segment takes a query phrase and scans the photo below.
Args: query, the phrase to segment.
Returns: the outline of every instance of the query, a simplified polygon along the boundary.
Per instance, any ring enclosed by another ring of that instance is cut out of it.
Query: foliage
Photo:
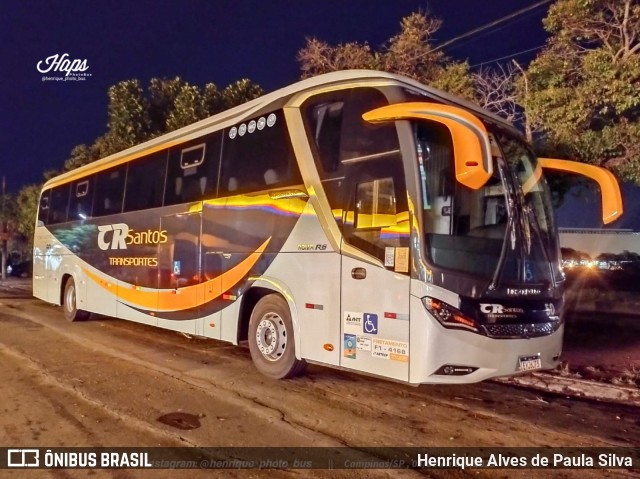
[[[207,117],[206,113],[203,96],[200,90],[197,86],[186,83],[181,87],[176,96],[172,108],[167,116],[166,127],[166,131],[172,131],[188,125]]]
[[[577,159],[616,170],[623,178],[640,182],[640,6],[636,0],[558,0],[550,9],[544,23],[551,36],[545,48],[527,69],[528,91],[523,96],[523,103],[532,122],[544,132],[547,140],[554,146],[563,148]]]
[[[15,216],[16,226],[16,230],[28,240],[30,247],[32,244],[34,231],[41,185],[26,185],[18,193],[16,197],[16,212]]]
[[[128,80],[120,82],[108,89],[108,114],[107,131],[90,145],[81,144],[74,147],[64,165],[62,171],[69,171],[120,151],[160,135],[193,123],[204,118],[255,98],[264,94],[261,87],[247,79],[242,79],[229,85],[220,92],[213,83],[207,84],[203,91],[197,86],[188,84],[179,77],[171,79],[152,78],[145,92],[138,80]],[[12,214],[18,231],[32,242],[40,192],[42,185],[27,185],[21,189],[16,198],[16,207]],[[43,173],[45,181],[59,174],[60,171],[50,170]]]
[[[264,94],[263,89],[258,85],[253,83],[248,79],[241,79],[229,85],[223,90],[221,95],[222,99],[222,109],[220,111],[234,107],[256,98]]]
[[[368,43],[351,42],[332,46],[325,42],[314,38],[307,38],[305,47],[298,52],[297,58],[300,64],[302,79],[325,73],[347,69],[366,69],[381,70],[407,76],[423,83],[428,84],[465,98],[470,99],[474,97],[472,80],[469,74],[469,65],[465,62],[454,62],[440,50],[433,48],[431,41],[441,25],[441,21],[426,14],[418,12],[403,18],[400,25],[400,32],[388,40],[385,46],[376,51],[372,49]]]
[[[145,92],[138,80],[129,80],[123,81],[109,88],[108,93],[109,98],[107,131],[89,146],[83,144],[74,147],[64,165],[63,171],[68,171],[105,157],[155,137],[183,127],[230,108],[258,97],[264,93],[261,87],[247,79],[242,79],[229,85],[220,92],[214,83],[207,84],[203,90],[184,81],[179,76],[172,79],[164,79],[152,78]],[[55,176],[56,172],[52,172],[49,176]]]

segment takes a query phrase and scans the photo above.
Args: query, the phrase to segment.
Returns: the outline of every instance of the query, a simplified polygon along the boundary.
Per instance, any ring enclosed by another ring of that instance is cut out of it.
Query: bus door
[[[410,279],[409,237],[410,233],[406,191],[401,161],[397,158],[365,161],[347,169],[346,184],[349,198],[343,220],[342,268],[341,275],[342,350],[341,359],[342,366],[406,381],[408,377],[409,353],[409,301]]]
[[[166,236],[166,241],[159,243],[158,265],[159,269],[158,326],[191,334],[200,334],[196,326],[204,296],[204,288],[201,284],[201,212],[185,212],[162,216],[160,231]]]

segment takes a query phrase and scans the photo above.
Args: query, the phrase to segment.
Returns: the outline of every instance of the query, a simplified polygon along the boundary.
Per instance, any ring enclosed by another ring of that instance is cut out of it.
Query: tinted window
[[[162,206],[165,177],[166,171],[167,151],[162,151],[134,161],[129,163],[127,175],[124,211],[134,211],[158,207]]]
[[[38,220],[42,222],[43,224],[47,224],[48,216],[49,212],[50,196],[50,189],[42,193],[39,206],[38,215]]]
[[[360,230],[372,228],[377,228],[396,225],[396,202],[393,178],[384,178],[365,182],[357,185],[356,190],[355,217],[355,229]]]
[[[408,268],[388,261],[388,254],[394,257],[399,248],[408,255],[410,226],[403,166],[401,157],[398,153],[394,158],[374,159],[347,165],[345,173],[347,190],[346,210],[343,214],[343,229],[345,240],[350,244],[376,257],[398,272],[409,273]]]
[[[338,91],[314,96],[307,100],[302,107],[305,128],[324,188],[333,209],[342,209],[345,201],[343,185],[346,164],[369,158],[377,158],[399,153],[399,146],[394,122],[374,125],[363,120],[362,115],[366,112],[387,105],[388,101],[382,92],[376,89],[366,87]]]
[[[100,216],[121,213],[122,209],[124,190],[126,171],[126,164],[97,173],[95,198],[93,208],[93,216]]]
[[[52,189],[50,200],[49,209],[48,224],[52,224],[64,222],[67,220],[67,209],[69,201],[70,184],[65,184]]]
[[[170,150],[164,204],[168,205],[200,200],[215,197],[217,184],[221,140],[222,132],[217,132],[180,145]]]
[[[68,216],[70,221],[77,220],[84,220],[91,217],[94,191],[94,177],[88,177],[74,182],[71,187],[71,193],[69,205],[69,211]]]
[[[221,194],[236,194],[273,188],[301,183],[300,174],[296,163],[282,111],[278,111],[249,121],[225,130],[220,188]]]
[[[373,155],[396,153],[399,149],[395,125],[393,122],[375,125],[363,120],[362,115],[371,110],[387,105],[388,101],[382,92],[373,88],[355,88],[315,96],[304,102],[303,111],[307,133],[315,150],[322,179],[343,175],[343,162]]]

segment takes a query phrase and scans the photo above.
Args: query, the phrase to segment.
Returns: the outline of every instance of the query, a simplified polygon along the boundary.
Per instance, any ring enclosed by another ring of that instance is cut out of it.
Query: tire
[[[73,278],[69,277],[65,284],[63,299],[63,305],[62,303],[65,318],[69,321],[73,322],[78,321],[83,321],[89,318],[90,313],[86,311],[77,309],[77,297],[75,283]]]
[[[298,360],[295,355],[295,340],[290,311],[287,303],[282,297],[276,294],[270,294],[260,299],[252,311],[249,324],[248,337],[251,356],[256,368],[263,374],[275,379],[285,379],[294,377],[302,373],[306,364],[304,360]]]

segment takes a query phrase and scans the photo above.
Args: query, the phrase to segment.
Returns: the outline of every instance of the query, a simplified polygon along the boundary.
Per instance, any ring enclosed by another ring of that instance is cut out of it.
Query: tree
[[[167,117],[166,124],[166,131],[172,131],[188,125],[205,118],[207,114],[204,102],[204,98],[200,90],[197,86],[184,83],[176,96],[172,107]]]
[[[99,141],[96,141],[91,147],[83,144],[75,146],[72,150],[69,159],[66,160],[64,164],[64,171],[69,171],[94,161],[100,158],[100,154]]]
[[[109,88],[108,93],[109,98],[107,131],[90,145],[81,144],[73,148],[61,171],[49,170],[43,173],[45,182],[62,172],[72,170],[160,135],[195,122],[211,115],[261,96],[264,92],[260,86],[247,79],[242,79],[229,85],[220,92],[214,83],[207,84],[203,91],[198,87],[185,82],[179,77],[171,79],[152,78],[146,91],[141,86],[138,80],[125,80]],[[0,232],[4,217],[11,219],[17,231],[26,237],[31,249],[42,184],[24,186],[10,204],[16,207],[9,208],[10,197],[6,196],[5,209],[6,215],[0,214]]]
[[[345,69],[374,69],[400,74],[468,99],[474,99],[473,83],[469,73],[469,65],[465,62],[454,62],[440,50],[433,48],[431,42],[434,35],[440,28],[441,21],[422,13],[414,13],[402,19],[399,33],[388,40],[387,44],[376,52],[366,43],[352,42],[333,46],[314,38],[308,38],[305,47],[298,52],[297,58],[300,64],[302,78]]]
[[[151,78],[148,88],[148,114],[151,136],[157,136],[167,131],[167,119],[173,108],[177,97],[185,83],[179,76],[172,79],[167,79]]]
[[[107,155],[120,151],[135,145],[149,138],[150,126],[148,111],[148,104],[143,95],[143,91],[138,80],[125,80],[109,88],[108,120],[107,131],[103,138],[103,147],[105,151],[101,151]]]
[[[16,228],[17,232],[21,234],[27,239],[30,251],[32,249],[35,224],[38,208],[38,204],[40,192],[42,185],[26,185],[17,194],[15,203],[16,207],[15,214]]]
[[[241,79],[227,86],[222,92],[222,103],[223,109],[229,109],[264,95],[264,90],[257,84],[248,79]]]
[[[138,80],[129,80],[123,81],[109,88],[108,118],[107,131],[89,146],[82,144],[74,147],[64,165],[63,171],[69,171],[161,135],[193,123],[237,105],[261,96],[264,92],[260,86],[247,79],[242,79],[229,85],[220,92],[214,83],[207,84],[203,92],[198,86],[187,83],[179,77],[171,79],[152,78],[147,89],[143,90]]]
[[[208,115],[210,116],[220,112],[224,111],[225,107],[223,95],[218,89],[214,83],[209,83],[205,85],[203,96],[203,100],[205,109]]]
[[[13,223],[15,214],[14,215],[15,206],[14,197],[5,191],[5,179],[3,176],[2,181],[2,189],[0,192],[0,264],[1,272],[0,276],[2,279],[6,279],[6,275],[8,256],[8,249],[7,247],[10,234],[14,227]]]
[[[512,65],[508,64],[507,66],[499,65],[492,69],[484,68],[477,72],[472,74],[477,101],[480,106],[497,114],[511,122],[516,122],[522,119],[521,111],[518,107],[518,99],[515,86],[515,83],[518,73]]]
[[[523,102],[531,122],[543,131],[547,140],[555,147],[562,148],[577,159],[616,170],[623,178],[640,183],[640,7],[637,0],[558,0],[550,9],[544,21],[545,27],[551,35],[546,47],[527,69],[527,90],[523,96]]]

